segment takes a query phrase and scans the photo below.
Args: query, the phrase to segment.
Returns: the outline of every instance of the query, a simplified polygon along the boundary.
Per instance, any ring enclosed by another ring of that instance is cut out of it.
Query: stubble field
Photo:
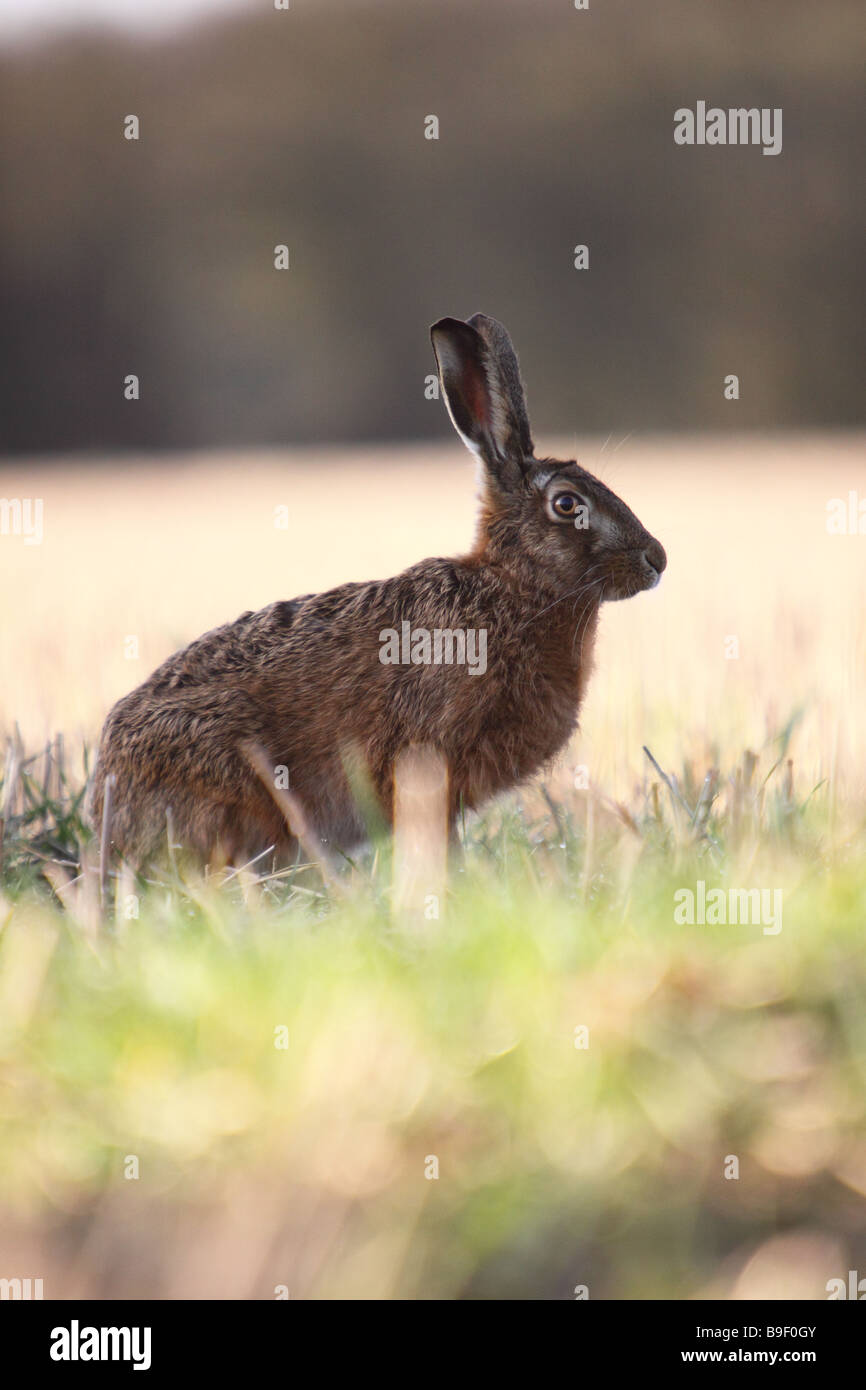
[[[842,436],[578,441],[577,457],[624,498],[669,552],[659,589],[603,610],[594,674],[577,739],[548,775],[465,826],[467,856],[434,921],[408,923],[392,909],[388,844],[378,844],[335,894],[313,877],[140,884],[101,917],[77,807],[84,761],[110,705],[179,645],[250,608],[466,548],[473,532],[472,464],[454,447],[208,457],[0,467],[0,496],[43,499],[43,543],[0,536],[3,603],[0,725],[13,750],[7,760],[0,924],[0,1277],[44,1277],[46,1296],[239,1297],[573,1297],[828,1297],[828,1282],[866,1265],[866,616],[866,535],[827,533],[827,502],[866,494],[864,439]],[[675,917],[676,895],[699,884],[782,895],[779,922],[684,923]],[[547,448],[574,457],[575,441],[547,441]]]

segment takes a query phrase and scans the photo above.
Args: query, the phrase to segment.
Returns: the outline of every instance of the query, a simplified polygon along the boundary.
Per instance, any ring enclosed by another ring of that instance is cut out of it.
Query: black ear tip
[[[431,337],[440,332],[459,331],[466,328],[466,321],[450,317],[443,317],[432,325],[430,329]]]
[[[470,326],[481,332],[485,330],[503,333],[505,332],[504,327],[499,321],[492,317],[481,312],[477,312],[470,317],[467,321]]]
[[[433,324],[430,331],[432,345],[438,359],[442,353],[464,359],[480,360],[484,353],[484,340],[480,333],[465,321],[450,317],[446,317]]]

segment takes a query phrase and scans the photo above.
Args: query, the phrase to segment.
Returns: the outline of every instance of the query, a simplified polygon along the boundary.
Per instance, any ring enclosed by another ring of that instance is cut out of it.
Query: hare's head
[[[444,317],[430,329],[444,396],[454,427],[482,465],[483,509],[479,542],[483,554],[502,563],[535,570],[540,585],[571,591],[584,584],[602,601],[626,598],[656,585],[667,563],[664,549],[618,496],[575,462],[535,458],[517,359],[507,331],[495,320],[477,313],[467,321]]]

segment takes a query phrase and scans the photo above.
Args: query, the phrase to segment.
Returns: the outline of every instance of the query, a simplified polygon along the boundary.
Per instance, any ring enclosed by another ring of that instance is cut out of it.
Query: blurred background
[[[548,431],[836,426],[862,422],[864,184],[861,177],[866,33],[858,0],[740,0],[595,3],[579,12],[570,0],[299,0],[280,12],[271,1],[241,2],[78,0],[36,13],[27,0],[7,0],[0,29],[2,152],[0,367],[0,447],[8,453],[130,450],[436,437],[448,428],[441,405],[424,397],[432,357],[426,328],[439,316],[484,310],[506,321],[522,355],[532,410]],[[765,158],[758,147],[679,147],[673,141],[673,112],[703,99],[710,105],[783,108],[783,153]],[[724,400],[723,378],[740,376],[740,401]],[[124,399],[126,374],[140,377],[140,400]],[[290,270],[274,269],[274,246],[289,247]],[[589,270],[573,268],[575,245],[589,246]],[[139,117],[140,139],[124,139],[125,116]],[[424,138],[427,116],[439,117],[439,140]]]

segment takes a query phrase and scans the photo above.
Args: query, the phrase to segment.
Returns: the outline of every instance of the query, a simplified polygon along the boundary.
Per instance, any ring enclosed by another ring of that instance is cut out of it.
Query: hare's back
[[[305,604],[315,596],[306,595],[295,599],[275,602],[261,610],[245,612],[233,621],[211,630],[165,660],[144,683],[143,688],[156,695],[200,685],[211,685],[266,665],[285,650],[287,641]]]

